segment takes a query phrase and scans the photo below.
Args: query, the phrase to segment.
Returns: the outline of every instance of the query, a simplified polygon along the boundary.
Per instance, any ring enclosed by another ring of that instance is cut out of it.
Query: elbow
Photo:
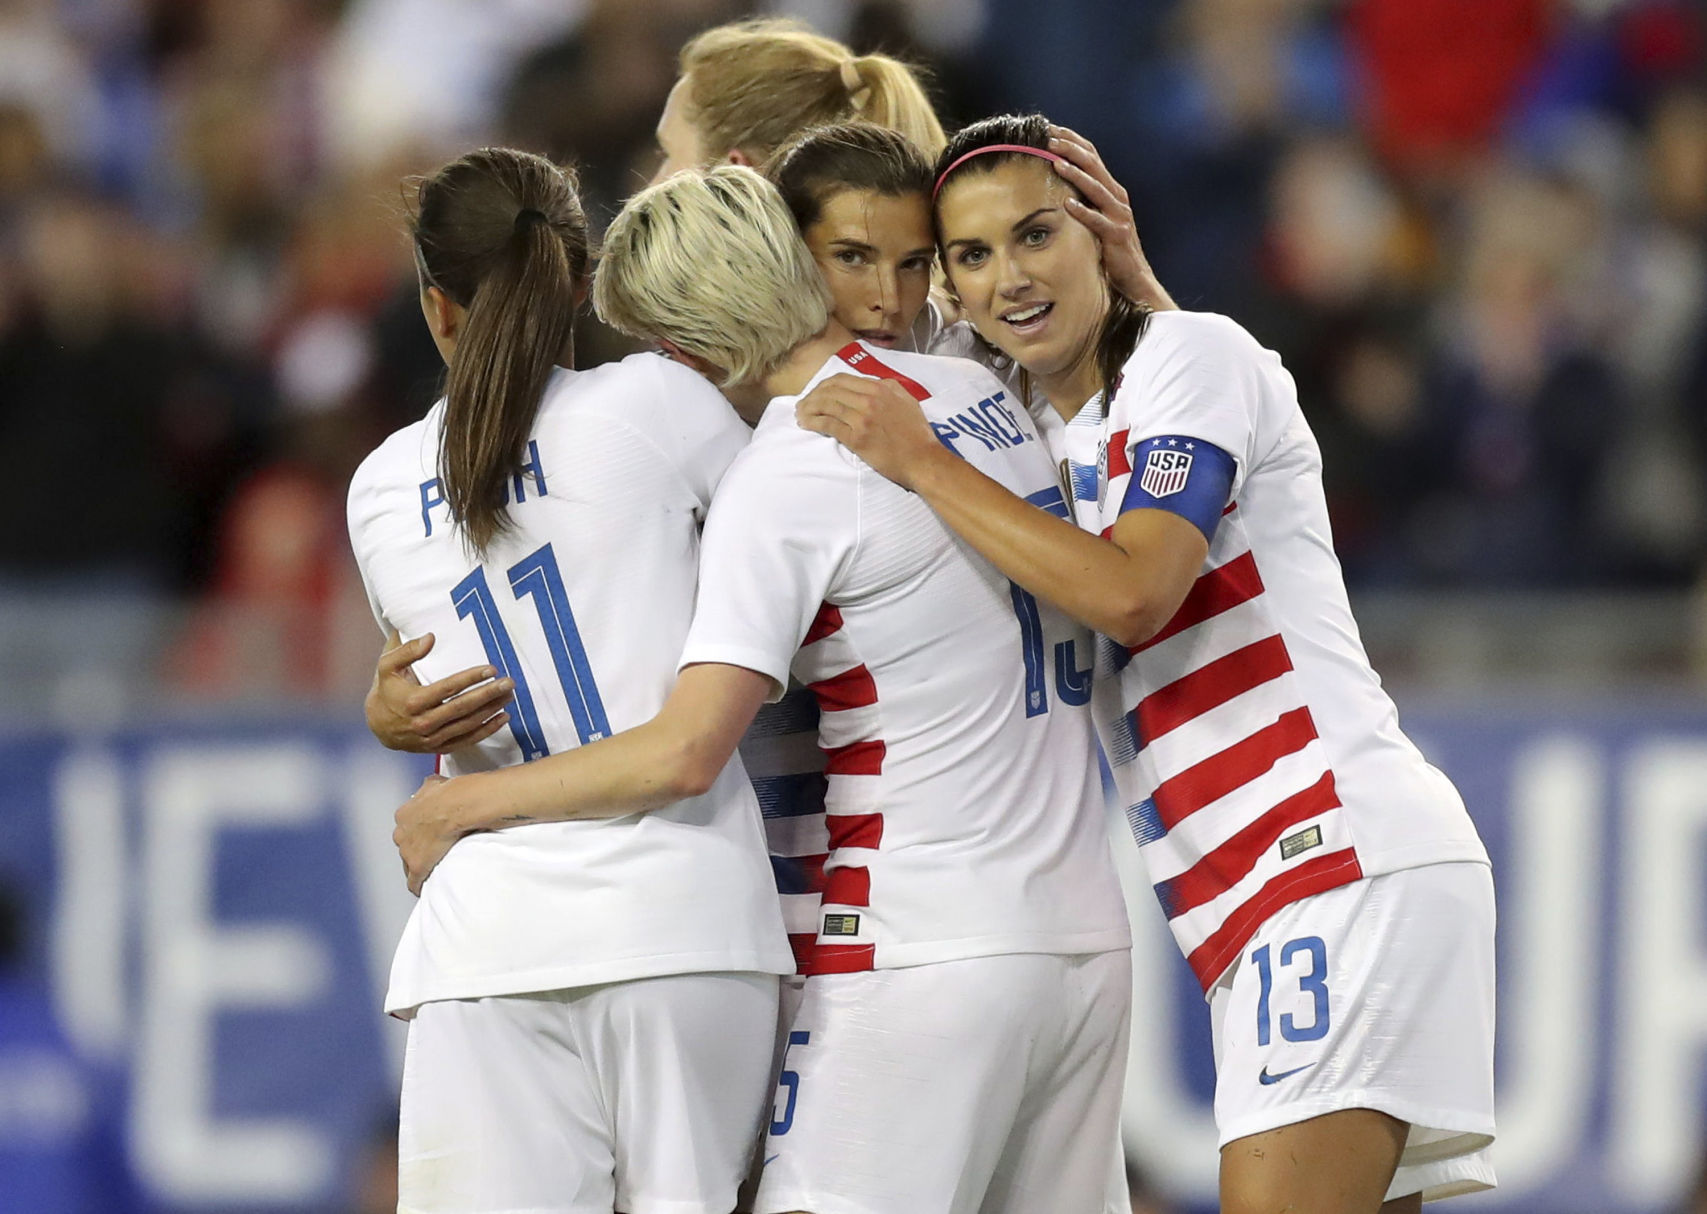
[[[724,764],[716,761],[700,747],[689,744],[678,748],[665,768],[662,792],[665,803],[701,796],[710,791],[721,773]]]
[[[1128,649],[1145,644],[1160,632],[1173,614],[1163,606],[1144,599],[1132,599],[1115,605],[1105,626],[1098,630]]]

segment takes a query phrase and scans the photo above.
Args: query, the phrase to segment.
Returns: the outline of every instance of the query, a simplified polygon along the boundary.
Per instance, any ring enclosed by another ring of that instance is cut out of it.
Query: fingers
[[[486,682],[497,678],[498,672],[494,666],[484,665],[464,669],[410,693],[404,705],[411,716],[418,716]]]
[[[1050,149],[1066,159],[1067,165],[1079,170],[1095,181],[1123,206],[1129,203],[1127,191],[1116,181],[1090,140],[1066,127],[1051,126]]]
[[[403,643],[400,639],[400,634],[394,630],[388,636],[387,645],[378,662],[379,673],[387,675],[399,673],[430,652],[434,646],[435,638],[431,632]]]
[[[423,744],[426,749],[435,753],[446,753],[464,748],[482,742],[509,724],[511,718],[506,711],[501,711],[482,722],[461,721],[424,739]]]
[[[1085,201],[1100,211],[1119,217],[1130,217],[1131,209],[1124,197],[1118,196],[1108,187],[1110,183],[1091,174],[1069,162],[1060,162],[1055,165],[1056,172],[1082,194]]]
[[[424,739],[447,732],[461,732],[487,720],[499,707],[508,701],[514,690],[514,681],[506,678],[494,680],[457,695],[428,710],[411,713],[411,729]]]

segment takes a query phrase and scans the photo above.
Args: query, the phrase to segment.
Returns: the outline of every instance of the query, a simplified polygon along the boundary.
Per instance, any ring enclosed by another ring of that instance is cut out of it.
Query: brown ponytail
[[[441,493],[471,550],[478,556],[508,527],[509,481],[519,474],[540,398],[553,367],[569,356],[577,296],[586,278],[589,256],[587,227],[572,174],[541,157],[511,149],[487,148],[468,154],[420,182],[413,233],[423,287],[436,286],[467,313],[448,367],[445,413],[437,462]]]

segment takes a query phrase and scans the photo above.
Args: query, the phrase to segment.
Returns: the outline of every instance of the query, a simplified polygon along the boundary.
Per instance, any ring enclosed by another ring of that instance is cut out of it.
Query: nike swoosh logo
[[[762,1166],[767,1166],[780,1157],[780,1152],[779,1154],[773,1155],[763,1160]]]
[[[1309,1068],[1315,1064],[1306,1064],[1306,1065],[1276,1074],[1269,1073],[1265,1065],[1259,1077],[1259,1082],[1264,1085],[1271,1085]]]

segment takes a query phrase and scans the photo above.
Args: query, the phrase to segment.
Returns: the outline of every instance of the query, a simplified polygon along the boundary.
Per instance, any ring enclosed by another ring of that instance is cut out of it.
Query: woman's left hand
[[[395,812],[394,842],[402,857],[409,890],[418,897],[425,881],[453,845],[468,832],[459,823],[463,778],[451,779],[434,774],[427,777],[415,794]]]
[[[928,460],[947,454],[932,432],[917,401],[896,382],[838,373],[824,380],[796,404],[797,422],[804,428],[836,439],[874,470],[904,488],[913,489],[915,476]]]
[[[1053,124],[1050,128],[1050,150],[1065,158],[1055,166],[1058,174],[1077,190],[1084,200],[1069,198],[1066,204],[1069,213],[1095,235],[1101,245],[1103,265],[1111,283],[1124,297],[1157,311],[1178,309],[1175,303],[1157,279],[1139,241],[1127,191],[1112,176],[1091,141],[1071,129]]]

